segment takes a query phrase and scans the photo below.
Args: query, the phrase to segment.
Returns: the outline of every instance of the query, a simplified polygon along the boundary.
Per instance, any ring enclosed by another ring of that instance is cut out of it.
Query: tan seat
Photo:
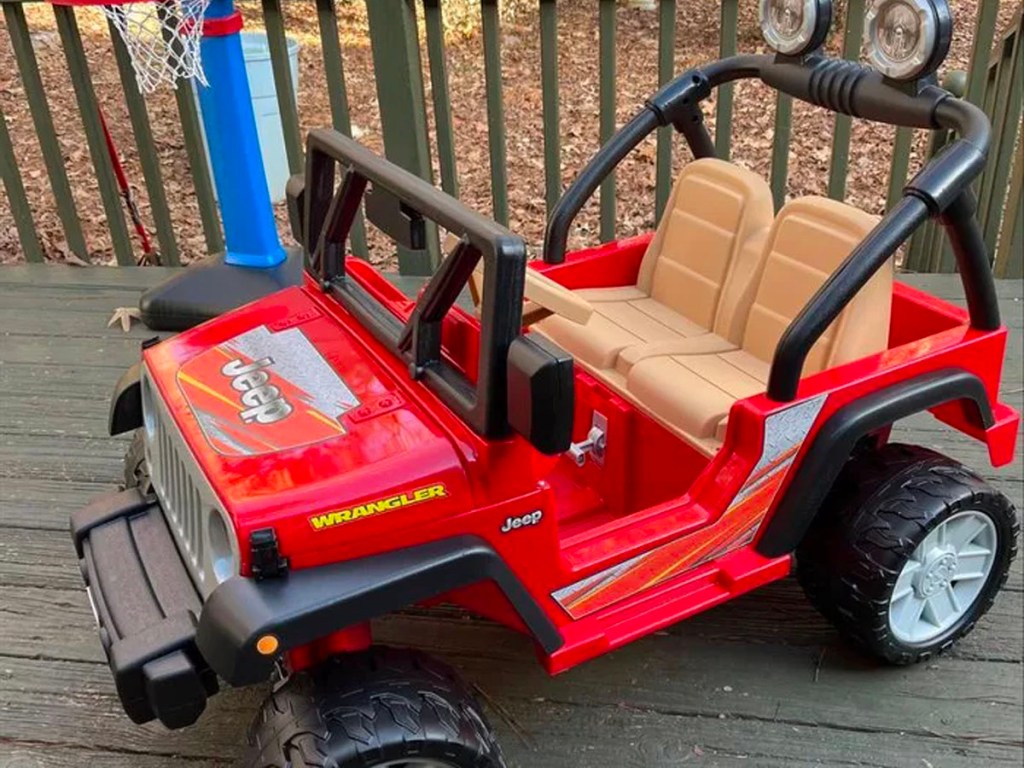
[[[556,315],[534,326],[592,369],[614,369],[622,350],[663,342],[679,344],[713,331],[734,346],[740,343],[744,319],[753,297],[754,266],[774,216],[769,186],[758,175],[719,159],[699,159],[686,166],[675,185],[669,203],[641,264],[636,285],[577,291],[595,309],[590,321],[582,325]],[[758,243],[752,250],[748,243]]]
[[[783,332],[821,286],[877,222],[877,218],[842,203],[822,198],[803,198],[789,203],[779,214],[771,231],[739,349],[705,354],[648,356],[633,363],[626,380],[627,394],[644,409],[696,441],[721,441],[728,412],[736,401],[765,391],[770,362]],[[888,342],[893,274],[892,265],[879,271],[830,326],[809,353],[803,372],[804,376],[885,350]]]

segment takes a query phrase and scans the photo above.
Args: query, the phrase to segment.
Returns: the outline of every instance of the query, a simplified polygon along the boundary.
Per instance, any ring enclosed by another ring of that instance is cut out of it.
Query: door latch
[[[607,419],[601,413],[593,412],[592,425],[586,437],[583,441],[571,444],[568,452],[577,466],[581,467],[585,465],[588,454],[598,465],[603,465],[605,457],[606,445]]]

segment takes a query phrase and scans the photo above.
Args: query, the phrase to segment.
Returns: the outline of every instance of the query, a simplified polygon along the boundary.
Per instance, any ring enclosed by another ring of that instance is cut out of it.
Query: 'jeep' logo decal
[[[177,383],[209,445],[223,456],[252,456],[299,448],[339,437],[346,433],[344,418],[347,413],[360,405],[360,399],[308,339],[302,327],[290,327],[273,333],[265,326],[258,326],[208,348],[187,360],[176,372]]]
[[[263,369],[273,365],[273,358],[265,357],[252,363],[246,364],[240,359],[233,360],[222,366],[221,373],[232,379],[231,384],[232,388],[241,393],[241,401],[247,408],[239,413],[245,423],[271,424],[280,421],[292,413],[293,408],[282,395],[279,388],[270,383],[270,374]]]

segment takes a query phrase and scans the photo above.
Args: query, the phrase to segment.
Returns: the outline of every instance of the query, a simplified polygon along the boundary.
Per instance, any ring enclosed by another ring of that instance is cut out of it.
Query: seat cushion
[[[554,315],[533,326],[580,361],[596,369],[613,369],[620,352],[626,348],[652,342],[680,340],[706,334],[707,330],[662,305],[634,286],[582,290],[577,293],[593,305],[594,313],[587,324],[578,324]]]
[[[751,238],[770,229],[774,216],[773,200],[768,184],[755,173],[719,159],[706,158],[692,161],[683,169],[673,189],[665,211],[641,265],[637,285],[662,305],[699,325],[738,342],[742,326],[734,329],[733,316],[745,316],[751,297],[746,290],[751,276],[738,275],[736,268],[740,251]],[[759,257],[761,249],[757,247],[755,255]]]
[[[632,367],[642,360],[660,356],[717,354],[737,350],[736,345],[713,333],[707,333],[702,335],[672,340],[651,342],[626,348],[621,351],[616,362],[616,370],[623,375],[627,375]]]
[[[630,395],[654,415],[693,438],[702,440],[716,437],[720,423],[726,419],[733,404],[737,401],[765,391],[769,366],[741,349],[715,354],[657,356],[640,360],[631,368],[627,377],[627,389]]]
[[[764,266],[747,322],[741,346],[757,358],[771,361],[781,336],[815,294],[877,223],[878,218],[845,204],[826,198],[806,197],[791,201],[779,213],[768,241]],[[879,270],[822,335],[808,355],[802,374],[807,375],[885,350],[888,341],[892,295],[893,267],[891,262]]]

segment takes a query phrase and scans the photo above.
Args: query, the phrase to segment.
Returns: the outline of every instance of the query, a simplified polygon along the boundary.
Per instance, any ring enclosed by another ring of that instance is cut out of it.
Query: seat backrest
[[[839,202],[821,197],[806,197],[791,201],[779,212],[767,242],[762,271],[741,344],[745,350],[764,361],[771,361],[782,334],[815,293],[876,224],[879,218]],[[878,271],[825,332],[812,349],[805,363],[804,375],[822,370],[882,351],[887,347],[891,311],[893,267],[891,263]]]
[[[743,326],[733,322],[737,316],[745,316],[752,297],[747,271],[734,269],[744,244],[754,235],[771,227],[774,215],[771,192],[766,182],[755,173],[718,159],[707,158],[693,161],[683,169],[674,187],[656,233],[647,250],[639,272],[638,287],[653,298],[692,321],[737,343]]]

